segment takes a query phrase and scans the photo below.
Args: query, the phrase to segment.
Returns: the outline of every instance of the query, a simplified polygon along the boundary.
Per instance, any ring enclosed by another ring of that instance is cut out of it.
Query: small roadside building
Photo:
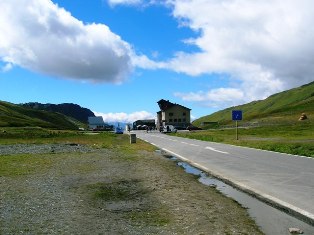
[[[159,106],[160,110],[157,114],[157,126],[158,130],[161,126],[169,125],[173,125],[178,129],[186,129],[190,124],[191,120],[190,115],[191,109],[188,108],[178,104],[172,103],[167,100],[162,99],[157,102]]]
[[[145,127],[148,127],[153,129],[157,128],[156,127],[155,119],[149,119],[145,120],[138,120],[134,122],[133,123],[133,129],[136,130],[143,130],[147,128]]]
[[[108,125],[104,122],[102,117],[101,116],[97,116],[95,117],[88,117],[88,126],[90,130],[104,130]]]

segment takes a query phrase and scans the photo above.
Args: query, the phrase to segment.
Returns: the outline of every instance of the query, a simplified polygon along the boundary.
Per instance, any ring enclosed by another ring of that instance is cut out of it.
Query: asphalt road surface
[[[313,225],[314,225],[314,159],[305,157],[260,150],[210,142],[189,139],[171,136],[157,132],[151,132],[135,131],[137,138],[144,140],[173,155],[219,178],[224,180],[245,191],[255,195],[257,197],[287,211],[291,214],[304,220]]]

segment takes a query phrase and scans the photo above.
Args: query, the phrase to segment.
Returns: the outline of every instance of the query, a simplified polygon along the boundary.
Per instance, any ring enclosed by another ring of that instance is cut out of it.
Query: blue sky
[[[268,1],[232,0],[174,0],[154,1],[130,0],[1,0],[0,5],[2,12],[0,19],[0,100],[16,103],[34,102],[49,103],[75,103],[90,109],[98,115],[102,115],[105,121],[133,122],[138,119],[154,118],[158,109],[157,101],[163,98],[190,108],[194,119],[227,107],[265,98],[272,94],[314,81],[314,50],[312,45],[314,38],[314,30],[312,26],[314,19],[314,2],[309,0],[274,0]]]

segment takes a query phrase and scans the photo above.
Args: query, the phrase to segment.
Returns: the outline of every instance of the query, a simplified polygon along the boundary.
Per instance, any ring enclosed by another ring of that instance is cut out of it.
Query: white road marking
[[[199,145],[195,144],[189,144],[192,146],[199,147]]]
[[[206,147],[205,149],[209,149],[209,150],[221,153],[226,154],[230,154],[227,152],[225,152],[217,150],[214,148],[210,147]]]
[[[165,148],[163,148],[161,149],[169,153],[170,153],[179,158],[182,160],[187,161],[185,162],[190,162],[189,159],[186,158],[180,155]]]

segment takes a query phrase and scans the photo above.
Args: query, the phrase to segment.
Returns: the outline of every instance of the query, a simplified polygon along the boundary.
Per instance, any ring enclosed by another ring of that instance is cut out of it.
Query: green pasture
[[[303,156],[314,157],[314,121],[309,121],[299,122],[297,121],[288,125],[271,125],[256,127],[242,127],[238,128],[238,140],[236,140],[236,131],[235,127],[189,132],[180,132],[175,134],[175,135],[182,137],[207,141],[218,142],[261,149]]]
[[[53,130],[37,127],[29,127],[21,128],[9,127],[4,128],[0,128],[0,144],[43,144],[72,143],[89,145],[96,148],[100,148],[119,149],[125,152],[133,152],[139,150],[153,151],[155,147],[145,144],[142,140],[137,140],[137,144],[133,145],[129,145],[129,135],[115,134],[111,132],[85,132],[81,131],[61,130]]]
[[[94,148],[106,148],[118,153],[122,153],[121,161],[134,161],[137,155],[135,153],[138,151],[145,151],[152,152],[157,148],[138,139],[136,144],[130,144],[128,135],[115,134],[110,132],[103,132],[99,133],[70,131],[58,131],[39,128],[2,128],[0,131],[0,145],[9,144],[50,144],[65,143],[67,144],[72,143],[84,145],[88,145]],[[45,171],[54,164],[56,159],[58,156],[54,154],[18,154],[14,155],[6,155],[0,156],[0,176],[17,176],[31,174],[39,170]]]

